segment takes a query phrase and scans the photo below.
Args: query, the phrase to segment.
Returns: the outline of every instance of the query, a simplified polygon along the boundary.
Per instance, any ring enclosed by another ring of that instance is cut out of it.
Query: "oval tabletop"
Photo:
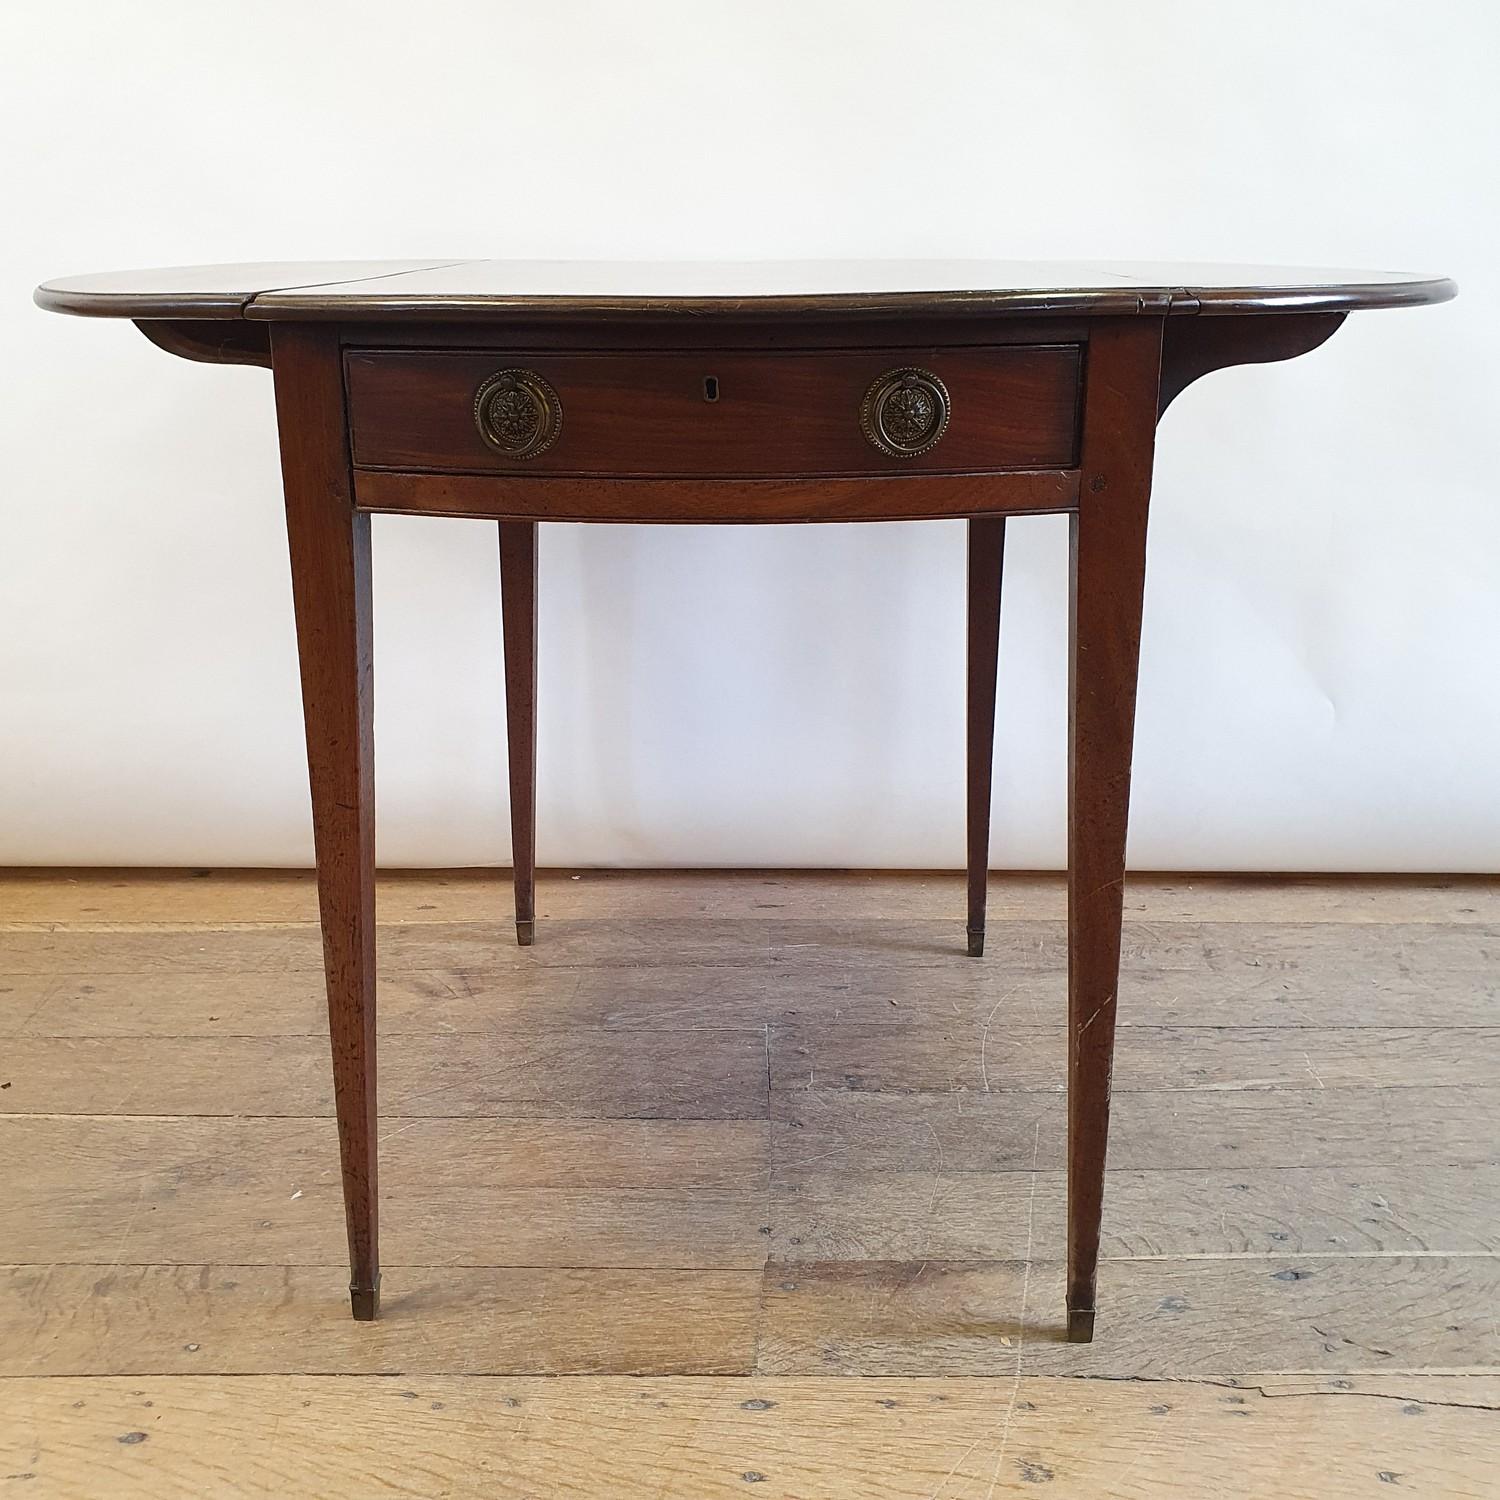
[[[484,259],[241,264],[113,272],[48,281],[34,295],[45,309],[72,314],[140,319],[382,320],[650,313],[802,316],[864,314],[998,313],[1128,315],[1326,312],[1444,302],[1457,293],[1447,278],[1395,272],[1164,263],[868,260],[717,262],[541,261]]]

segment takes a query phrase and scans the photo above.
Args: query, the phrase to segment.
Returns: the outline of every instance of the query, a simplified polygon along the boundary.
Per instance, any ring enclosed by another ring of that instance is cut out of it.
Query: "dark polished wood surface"
[[[237,319],[257,296],[268,291],[300,286],[306,289],[432,269],[455,262],[435,259],[349,262],[247,263],[161,268],[91,274],[48,281],[36,290],[35,301],[48,310],[88,316],[144,318]]]
[[[974,517],[968,521],[967,598],[967,732],[966,755],[967,809],[967,946],[970,957],[981,957],[984,951],[990,835],[995,719],[1005,531],[1005,517]]]
[[[116,272],[54,280],[37,289],[37,301],[50,310],[96,316],[298,319],[487,317],[526,314],[576,317],[670,312],[771,317],[874,314],[909,316],[982,312],[1109,315],[1219,312],[1347,310],[1445,301],[1456,293],[1446,278],[1395,272],[1177,263],[983,261],[632,262],[461,260],[292,263]]]
[[[1050,512],[1070,515],[1068,1162],[1067,1310],[1070,1339],[1092,1338],[1118,990],[1130,777],[1154,446],[1159,416],[1186,385],[1219,367],[1290,359],[1324,343],[1351,310],[1447,300],[1456,289],[1441,277],[1230,267],[944,262],[689,266],[454,261],[189,268],[48,282],[36,299],[53,310],[133,319],[161,347],[195,361],[270,365],[274,372],[301,672],[355,1317],[374,1318],[378,1307],[375,1020],[373,735],[370,512],[481,517],[498,521],[517,941],[534,942],[538,520],[724,523],[964,519],[969,520],[967,781],[968,953],[983,956],[1005,517]]]
[[[356,1319],[374,1319],[379,1299],[377,1162],[373,726],[372,574],[369,517],[354,508],[346,453],[344,404],[336,338],[322,327],[287,327],[274,337],[275,385],[311,792],[333,1069],[351,1262],[350,1301]]]
[[[1049,514],[1072,510],[1077,498],[1077,470],[1016,471],[981,475],[929,475],[818,479],[634,479],[430,474],[360,469],[354,473],[355,502],[363,510],[384,513],[572,522],[588,521],[678,524],[717,523],[739,524],[950,519],[989,514]]]
[[[509,348],[452,355],[355,350],[346,359],[354,462],[357,466],[462,472],[632,477],[851,477],[898,472],[972,473],[1011,468],[1067,468],[1075,461],[1081,350],[1079,345],[939,348],[920,346],[855,351],[714,351],[589,355],[533,353]],[[872,382],[893,367],[930,368],[953,392],[952,418],[940,442],[929,451],[906,459],[874,450],[852,418]],[[472,413],[475,392],[492,371],[524,365],[552,384],[562,401],[561,429],[553,445],[532,458],[514,459],[485,444]]]
[[[535,522],[500,522],[498,527],[501,586],[502,622],[516,932],[519,946],[530,946],[534,940],[535,826],[537,726],[536,705],[537,675],[537,582],[538,540]]]
[[[1070,524],[1068,794],[1068,1209],[1067,1298],[1069,1339],[1092,1339],[1119,971],[1128,812],[1147,537],[1163,333],[1161,320],[1116,321],[1097,330],[1090,344],[1090,385],[1082,443],[1080,500]]]

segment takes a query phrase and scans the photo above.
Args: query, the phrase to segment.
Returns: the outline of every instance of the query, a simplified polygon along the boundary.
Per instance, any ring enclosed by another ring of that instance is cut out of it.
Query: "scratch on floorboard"
[[[999,1010],[1016,992],[1020,986],[1016,986],[1002,994],[991,1009],[984,1023],[981,1034],[979,1061],[983,1088],[986,1093],[991,1092],[986,1059],[987,1043],[992,1023]]]
[[[986,1499],[992,1500],[1008,1449],[1010,1435],[1023,1377],[1025,1334],[1034,1233],[1035,1207],[1040,1141],[1041,1123],[1037,1121],[1034,1131],[1030,1189],[1028,1198],[1027,1229],[1017,1334],[1014,1379],[1003,1418],[996,1461]]]

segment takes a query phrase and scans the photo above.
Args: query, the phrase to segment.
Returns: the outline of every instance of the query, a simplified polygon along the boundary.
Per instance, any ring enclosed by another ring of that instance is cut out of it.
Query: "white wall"
[[[985,3],[430,0],[257,0],[9,0],[0,12],[3,130],[4,545],[0,547],[0,862],[302,864],[311,850],[269,375],[174,361],[124,325],[51,317],[28,304],[44,276],[137,265],[347,256],[774,257],[878,255],[1215,259],[1431,270],[1462,282],[1454,305],[1354,317],[1325,349],[1289,365],[1224,372],[1189,390],[1163,424],[1154,512],[1131,856],[1137,868],[1479,870],[1500,865],[1500,464],[1496,451],[1500,9],[1491,0]],[[931,525],[794,529],[543,530],[540,857],[544,863],[957,865],[962,854],[962,527]],[[381,518],[376,525],[380,858],[396,865],[507,860],[495,538],[484,523]],[[994,863],[1056,867],[1063,853],[1065,523],[1041,519],[1012,524],[1004,624]]]

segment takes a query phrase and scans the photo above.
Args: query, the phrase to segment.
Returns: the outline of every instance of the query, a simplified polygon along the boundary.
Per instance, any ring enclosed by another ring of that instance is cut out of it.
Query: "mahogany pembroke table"
[[[1191,381],[1222,366],[1283,360],[1323,344],[1351,310],[1440,302],[1456,294],[1451,281],[1398,274],[1215,266],[1003,262],[655,264],[470,261],[215,266],[86,276],[44,284],[36,301],[55,312],[129,318],[158,346],[192,360],[269,366],[275,383],[310,777],[354,1317],[374,1319],[378,1305],[370,519],[377,512],[487,518],[498,522],[517,938],[533,942],[537,524],[542,521],[732,523],[961,519],[968,521],[968,953],[983,954],[1000,595],[1006,517],[1066,512],[1071,531],[1068,823],[1068,1337],[1092,1338],[1119,963],[1128,800],[1153,448],[1159,415]]]

